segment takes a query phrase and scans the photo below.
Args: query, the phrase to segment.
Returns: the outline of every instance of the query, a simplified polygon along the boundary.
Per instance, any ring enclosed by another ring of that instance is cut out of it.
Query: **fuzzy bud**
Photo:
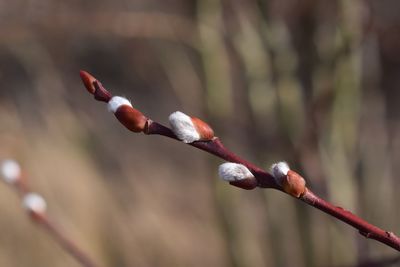
[[[278,162],[280,163],[272,164],[271,171],[274,177],[276,182],[283,188],[283,191],[297,198],[299,198],[305,192],[306,188],[306,183],[303,177],[294,171],[291,170],[286,162]]]
[[[43,197],[38,194],[34,193],[29,193],[25,195],[23,199],[23,207],[29,212],[33,213],[37,213],[42,214],[46,212],[47,205],[45,199],[44,201]]]
[[[273,176],[278,184],[282,186],[282,182],[284,178],[287,174],[290,169],[290,168],[286,162],[280,162],[273,164],[271,167],[271,171]]]
[[[16,161],[12,160],[6,160],[2,162],[1,167],[1,173],[4,180],[6,182],[10,184],[16,183],[20,178],[21,176],[21,169],[19,165]]]
[[[257,181],[254,176],[247,167],[241,164],[229,162],[220,165],[218,170],[220,178],[224,180],[229,182],[231,184],[238,187],[249,190],[254,188],[258,185]]]
[[[131,103],[125,98],[117,96],[113,96],[108,103],[108,109],[113,112],[117,119],[128,129],[134,132],[142,132],[145,128],[146,124],[148,120],[141,112],[132,107]]]
[[[108,103],[108,110],[111,112],[116,113],[119,107],[126,105],[125,106],[133,107],[132,106],[129,100],[123,97],[117,96],[113,96]]]
[[[201,120],[195,117],[191,117],[179,111],[176,111],[169,116],[169,121],[172,129],[175,134],[179,139],[185,143],[191,143],[197,141],[206,141],[210,140],[214,137],[214,133],[212,129],[208,124]]]

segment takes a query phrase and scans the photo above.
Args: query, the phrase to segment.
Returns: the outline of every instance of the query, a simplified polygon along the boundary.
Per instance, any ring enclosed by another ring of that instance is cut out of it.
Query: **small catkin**
[[[195,141],[199,141],[200,139],[200,135],[197,130],[191,118],[187,115],[179,111],[176,111],[169,116],[169,120],[172,130],[178,138],[179,139],[185,143],[191,143]]]

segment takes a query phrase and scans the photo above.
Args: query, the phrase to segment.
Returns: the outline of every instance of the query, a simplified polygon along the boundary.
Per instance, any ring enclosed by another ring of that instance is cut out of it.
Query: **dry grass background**
[[[216,170],[219,160],[176,142],[159,137],[135,135],[125,130],[101,104],[92,100],[81,84],[78,71],[83,68],[100,79],[111,92],[129,97],[136,107],[155,120],[166,123],[169,113],[178,110],[206,119],[231,150],[267,168],[273,161],[286,160],[306,177],[313,190],[337,204],[346,207],[379,226],[399,233],[399,146],[400,26],[398,1],[325,0],[191,1],[178,0],[84,1],[38,1],[17,0],[0,2],[0,158],[13,157],[20,161],[34,189],[44,195],[48,202],[50,213],[62,228],[104,266],[353,266],[373,260],[384,260],[396,256],[395,251],[360,236],[347,226],[278,192],[267,190],[244,191],[228,186],[217,179]],[[57,244],[26,219],[16,196],[4,184],[0,189],[0,266],[79,266]]]

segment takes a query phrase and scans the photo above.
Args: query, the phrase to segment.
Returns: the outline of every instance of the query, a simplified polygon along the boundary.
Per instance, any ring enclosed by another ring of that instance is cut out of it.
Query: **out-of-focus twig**
[[[59,245],[80,263],[83,267],[100,267],[89,256],[86,252],[64,233],[50,218],[47,213],[47,204],[43,197],[36,193],[32,193],[27,183],[25,175],[23,175],[19,164],[13,160],[4,160],[1,166],[1,173],[4,181],[14,187],[21,198],[23,206],[32,220],[40,226],[59,243]]]

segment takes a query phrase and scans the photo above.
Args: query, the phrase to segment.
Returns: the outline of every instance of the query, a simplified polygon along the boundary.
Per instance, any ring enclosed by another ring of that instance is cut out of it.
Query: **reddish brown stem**
[[[310,190],[306,189],[305,193],[300,196],[299,199],[315,208],[316,208],[336,218],[357,229],[359,233],[368,238],[376,240],[400,251],[400,238],[391,232],[385,231],[367,222],[348,211],[344,210],[343,208],[337,207],[315,195]],[[209,141],[199,141],[188,144],[228,161],[243,164],[253,173],[257,180],[257,186],[263,188],[273,188],[282,191],[282,187],[278,185],[272,175],[253,164],[241,158],[232,152],[225,148],[219,139],[216,137]],[[170,128],[148,119],[144,131],[145,134],[152,135],[156,134],[179,140]],[[93,82],[94,86],[99,88],[102,90],[97,90],[97,94],[101,93],[111,99],[111,94],[102,86],[97,86],[100,84],[97,80]],[[84,82],[92,77],[81,73],[81,76]],[[105,98],[97,99],[104,102],[108,102]],[[91,88],[89,84],[89,90]],[[96,92],[94,94],[96,97]]]
[[[271,188],[280,189],[279,185],[277,185],[272,175],[253,164],[241,158],[226,148],[222,143],[219,138],[215,137],[210,141],[199,141],[187,144],[207,152],[225,160],[231,162],[239,163],[244,165],[253,173],[256,178],[258,182],[258,186],[264,188]],[[149,121],[144,134],[153,135],[160,135],[164,136],[180,141],[176,136],[171,129],[163,125],[153,121]]]
[[[300,199],[306,203],[329,214],[334,217],[348,224],[357,229],[359,233],[367,238],[373,239],[383,243],[399,251],[400,251],[400,238],[391,232],[385,231],[365,221],[349,211],[344,209],[341,207],[335,206],[328,202],[320,198],[308,189],[301,197]]]
[[[28,193],[30,191],[25,179],[23,178],[25,177],[21,177],[15,184],[15,188],[17,192],[21,197]]]
[[[320,198],[307,189],[305,193],[299,198],[304,202],[350,225],[358,230],[360,234],[368,238],[376,240],[385,244],[399,251],[400,251],[400,238],[390,232],[381,229],[367,222],[348,211],[340,207],[335,206],[328,202]],[[214,155],[228,161],[242,164],[249,168],[258,180],[259,187],[281,189],[275,182],[273,177],[268,173],[253,164],[242,159],[224,147],[219,138],[215,138],[211,141],[202,141],[188,144],[194,147],[198,148]],[[169,137],[174,139],[179,140],[170,129],[156,122],[151,122],[146,133],[147,134],[157,134]]]
[[[64,249],[78,261],[82,266],[87,267],[98,267],[91,258],[71,240],[64,235],[63,233],[45,214],[31,213],[31,215],[36,222],[41,225],[44,229],[50,233],[53,237],[60,245]]]
[[[90,257],[71,240],[67,238],[59,228],[50,220],[46,214],[39,213],[32,211],[28,211],[30,216],[32,220],[42,226],[61,246],[64,249],[79,262],[85,267],[98,267]],[[16,190],[18,195],[22,198],[30,192],[26,177],[23,175],[18,179],[14,185],[15,190]]]

